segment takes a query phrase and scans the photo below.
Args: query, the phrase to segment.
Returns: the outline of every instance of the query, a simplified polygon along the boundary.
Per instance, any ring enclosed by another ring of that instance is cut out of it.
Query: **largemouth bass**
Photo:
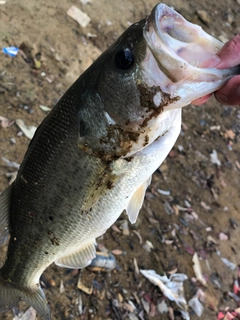
[[[236,69],[224,70],[200,68],[201,63],[212,56],[222,47],[222,43],[204,32],[201,28],[188,22],[180,15],[172,9],[163,4],[157,4],[149,17],[129,27],[116,42],[95,61],[89,69],[85,71],[63,96],[49,115],[42,122],[29,146],[15,182],[0,196],[0,240],[2,244],[10,237],[6,261],[0,271],[0,311],[8,310],[22,300],[33,306],[44,320],[51,319],[49,307],[39,283],[39,279],[43,271],[53,262],[62,267],[73,268],[85,268],[95,256],[95,239],[104,233],[116,220],[125,208],[131,222],[135,222],[143,202],[145,191],[150,182],[152,173],[158,168],[173,146],[180,132],[181,124],[181,108],[195,99],[219,89],[231,76],[240,71]]]

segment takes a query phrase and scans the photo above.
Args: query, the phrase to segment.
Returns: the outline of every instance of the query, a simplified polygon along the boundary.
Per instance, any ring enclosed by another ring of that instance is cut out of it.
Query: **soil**
[[[204,309],[201,319],[216,319],[220,310],[232,310],[238,307],[237,299],[229,296],[233,291],[234,280],[238,279],[237,266],[240,261],[240,219],[238,211],[240,204],[240,153],[239,149],[240,129],[240,109],[221,105],[213,97],[204,106],[198,107],[191,105],[184,109],[182,131],[173,149],[160,168],[154,175],[136,224],[132,225],[128,222],[129,234],[124,235],[121,225],[127,218],[124,212],[113,228],[110,228],[98,241],[98,250],[106,249],[115,253],[117,267],[111,272],[97,272],[86,268],[81,273],[81,278],[87,287],[93,287],[92,293],[88,294],[77,288],[79,271],[60,268],[52,264],[43,274],[41,282],[51,307],[53,319],[173,319],[170,315],[172,310],[176,320],[181,318],[177,305],[164,297],[160,289],[152,284],[138,272],[138,268],[146,270],[152,269],[161,275],[173,272],[184,273],[189,277],[184,283],[185,298],[188,302],[200,287],[205,292]],[[0,42],[1,48],[14,45],[22,49],[14,59],[0,53],[0,115],[12,120],[21,119],[28,125],[38,126],[47,114],[38,106],[42,105],[53,108],[57,101],[80,74],[132,23],[146,17],[157,2],[153,0],[124,0],[120,1],[100,0],[89,0],[86,5],[76,0],[61,0],[18,1],[7,0],[5,4],[0,4]],[[223,41],[240,32],[240,2],[236,0],[209,0],[193,1],[174,0],[166,4],[173,6],[187,19],[202,26],[204,30]],[[30,141],[25,135],[19,134],[20,130],[15,123],[7,128],[0,127],[0,192],[8,186],[10,177],[5,176],[10,172],[15,172],[16,168],[7,166],[2,157],[20,164]],[[83,28],[65,13],[74,4],[91,17],[91,21],[87,27]],[[192,255],[197,252],[199,257],[203,275],[207,283],[206,287],[197,281],[193,269]],[[212,163],[210,155],[215,149],[222,165]],[[28,308],[28,304],[22,303],[14,311],[15,315]],[[13,311],[0,314],[0,319],[13,319]],[[168,311],[162,314],[159,310],[162,300],[168,305]],[[234,264],[232,269],[222,261],[221,257],[229,260]],[[189,307],[191,320],[199,319],[194,311]],[[5,247],[1,248],[0,265],[4,262]],[[170,192],[163,195],[159,189]],[[153,247],[146,245],[150,241]]]

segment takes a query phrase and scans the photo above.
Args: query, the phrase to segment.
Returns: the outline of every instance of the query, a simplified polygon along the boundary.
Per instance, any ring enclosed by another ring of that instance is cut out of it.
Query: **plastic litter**
[[[147,278],[152,283],[160,288],[162,292],[169,300],[174,301],[177,305],[181,313],[183,318],[186,320],[190,320],[189,313],[188,315],[187,308],[187,303],[185,299],[184,294],[183,282],[188,278],[185,274],[181,274],[179,273],[173,274],[168,278],[166,275],[162,276],[158,275],[155,270],[140,270],[143,276]]]
[[[113,270],[116,266],[116,259],[114,255],[110,253],[109,254],[104,252],[98,252],[97,251],[96,256],[88,267],[88,269],[90,269],[93,271],[100,271],[109,272]]]
[[[3,53],[9,55],[11,57],[15,57],[17,54],[19,50],[19,48],[12,46],[10,47],[6,47],[2,48]]]
[[[203,312],[204,308],[202,304],[199,300],[200,299],[205,295],[203,291],[200,289],[198,289],[198,290],[194,296],[193,297],[193,298],[188,301],[188,305],[192,308],[198,317],[202,317],[201,316]]]

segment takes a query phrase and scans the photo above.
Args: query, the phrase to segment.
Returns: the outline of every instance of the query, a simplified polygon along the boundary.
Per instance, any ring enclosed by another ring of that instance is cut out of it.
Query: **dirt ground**
[[[51,307],[53,319],[131,319],[182,319],[175,303],[164,297],[160,289],[152,284],[137,269],[154,270],[161,275],[176,272],[186,274],[188,278],[184,283],[184,294],[187,302],[193,297],[200,287],[205,294],[202,304],[205,307],[200,319],[221,319],[220,310],[226,315],[226,307],[230,311],[236,309],[240,302],[240,297],[232,295],[238,292],[234,281],[238,279],[238,264],[240,264],[240,219],[238,211],[240,204],[240,152],[239,148],[240,130],[240,109],[221,105],[212,98],[208,103],[201,107],[189,106],[183,110],[182,132],[173,149],[158,171],[154,174],[152,183],[148,190],[144,204],[136,224],[132,225],[128,222],[128,230],[120,228],[127,218],[124,213],[113,227],[98,241],[98,250],[107,250],[114,253],[117,261],[117,267],[111,272],[94,272],[88,268],[81,272],[81,279],[88,288],[93,287],[92,293],[88,294],[77,288],[79,271],[64,269],[51,265],[43,274],[41,282]],[[151,0],[90,0],[85,4],[78,0],[64,0],[60,1],[46,0],[28,0],[18,1],[8,0],[0,5],[0,48],[14,45],[22,49],[16,57],[11,58],[0,52],[0,116],[13,120],[21,119],[28,125],[38,126],[47,113],[38,106],[42,105],[52,109],[60,97],[81,73],[131,24],[147,16],[157,1]],[[175,0],[165,2],[177,10],[190,21],[199,24],[209,33],[223,41],[240,32],[240,0],[205,0],[191,1]],[[20,164],[30,141],[21,131],[15,123],[5,129],[0,124],[0,193],[8,186],[11,176],[17,169],[13,166],[9,167],[2,158]],[[87,27],[83,28],[65,13],[74,4],[90,16],[91,21]],[[198,254],[206,286],[196,280],[192,260],[194,252]],[[214,164],[210,159],[214,149],[217,153],[220,165]],[[13,319],[13,311],[0,315],[0,319]],[[23,303],[14,310],[15,314],[29,308]],[[1,248],[0,265],[4,262],[5,247]],[[190,318],[194,320],[198,318],[194,311],[189,307]],[[167,305],[167,312],[162,314],[162,308]]]

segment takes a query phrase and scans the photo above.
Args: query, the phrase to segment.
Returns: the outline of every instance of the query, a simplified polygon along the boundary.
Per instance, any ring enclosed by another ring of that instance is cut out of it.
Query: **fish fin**
[[[12,186],[9,186],[0,196],[0,246],[4,244],[7,240],[9,234],[9,230],[10,212],[10,200],[11,198]]]
[[[128,203],[126,209],[127,214],[129,218],[129,220],[132,224],[136,222],[139,212],[143,204],[145,193],[148,186],[150,185],[152,176],[150,176],[147,181],[144,182],[135,192]]]
[[[34,292],[29,289],[20,287],[8,281],[3,280],[0,276],[0,312],[4,312],[14,307],[19,302],[23,300],[33,307],[44,320],[51,320],[50,308],[46,299],[43,291],[40,286]]]
[[[55,261],[55,264],[61,267],[73,268],[76,269],[83,268],[90,264],[91,262],[96,256],[95,240],[91,242],[71,253],[71,254],[60,257],[59,259]]]

